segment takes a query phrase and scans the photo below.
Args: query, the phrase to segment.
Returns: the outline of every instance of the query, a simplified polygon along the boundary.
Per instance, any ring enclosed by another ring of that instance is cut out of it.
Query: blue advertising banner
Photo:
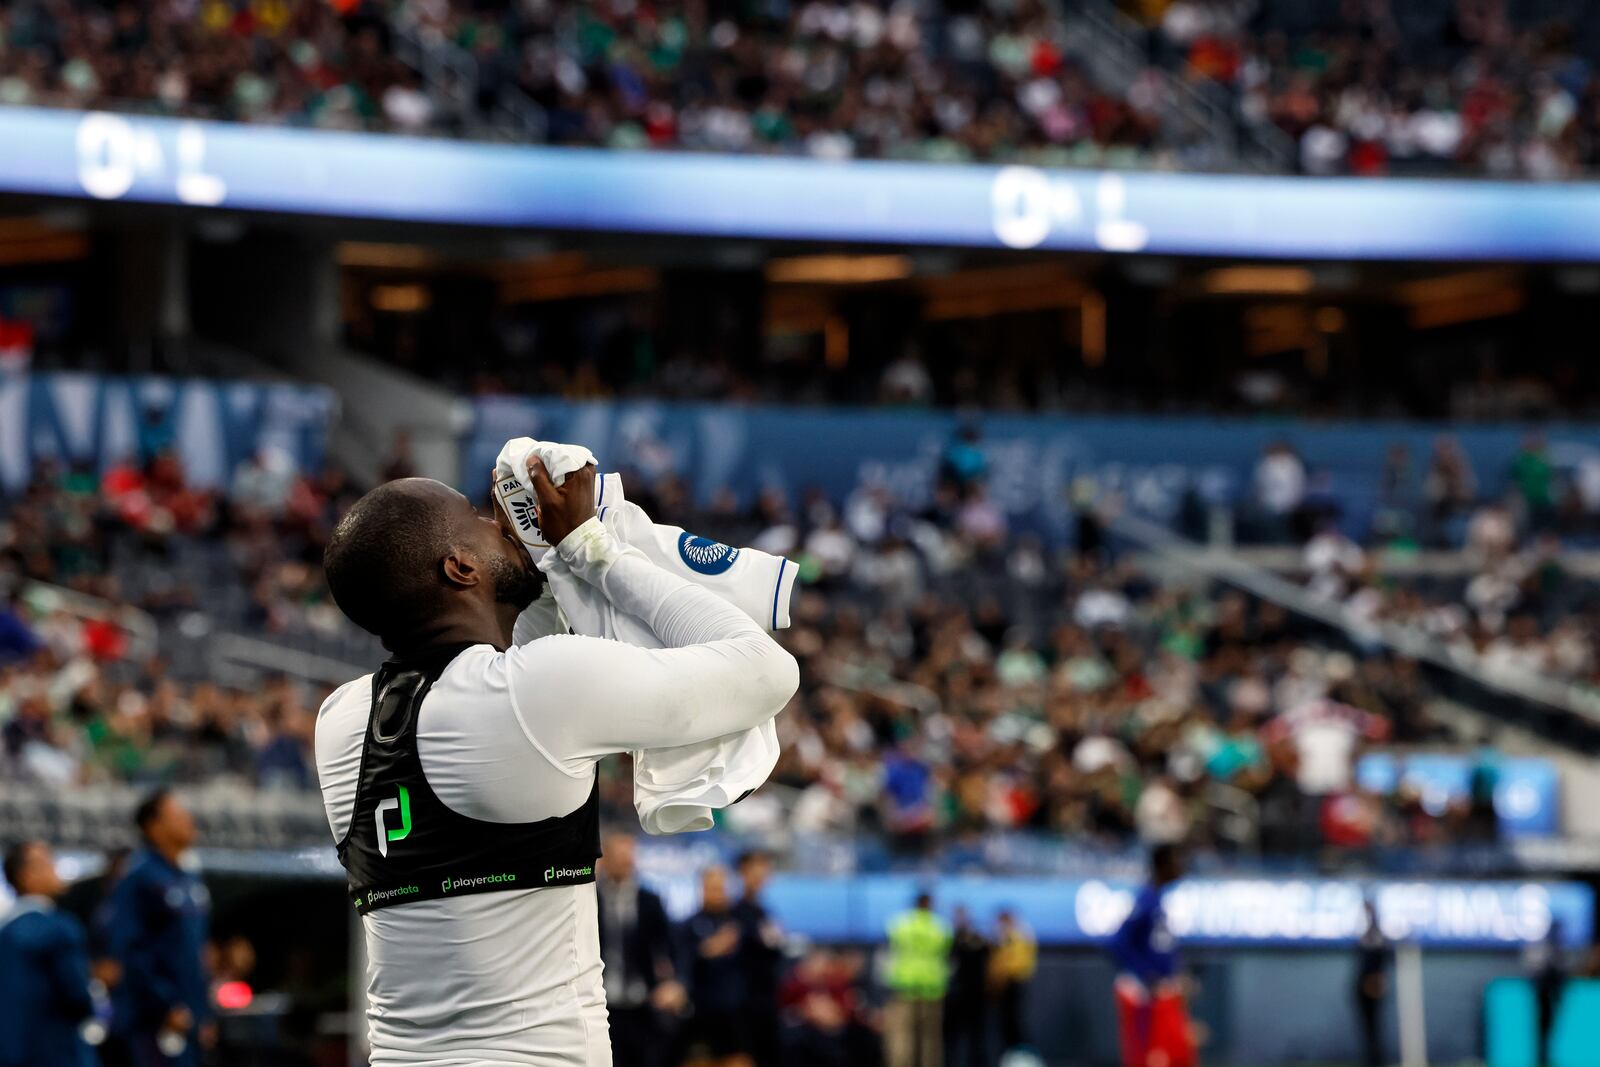
[[[943,453],[964,421],[953,413],[647,402],[587,403],[508,397],[479,400],[463,452],[463,488],[480,488],[504,440],[523,435],[585,444],[594,450],[604,468],[676,471],[702,502],[726,486],[746,501],[770,487],[793,495],[815,485],[839,500],[859,487],[883,485],[912,510],[929,502]],[[1362,530],[1374,509],[1389,446],[1407,445],[1415,469],[1424,468],[1439,428],[1406,422],[1301,422],[1225,418],[986,415],[974,422],[981,429],[989,495],[1012,520],[1057,535],[1069,528],[1071,486],[1082,477],[1119,494],[1126,509],[1157,518],[1170,517],[1190,491],[1206,502],[1235,502],[1248,494],[1255,465],[1267,443],[1282,440],[1297,450],[1313,473],[1312,490],[1338,502],[1353,533]],[[1503,425],[1453,429],[1475,471],[1485,497],[1504,491],[1511,461],[1530,427]],[[1600,426],[1541,425],[1557,468],[1600,461]]]
[[[1557,767],[1550,760],[1534,757],[1503,758],[1496,756],[1481,760],[1465,755],[1428,753],[1399,756],[1387,753],[1368,753],[1357,762],[1356,781],[1364,789],[1386,795],[1403,786],[1416,789],[1425,808],[1437,814],[1472,795],[1475,773],[1487,776],[1484,787],[1493,789],[1494,806],[1501,826],[1511,836],[1551,836],[1560,832],[1559,781]]]
[[[1354,944],[1364,930],[1364,902],[1369,893],[1376,902],[1381,927],[1390,939],[1451,948],[1517,947],[1544,941],[1556,930],[1564,946],[1588,946],[1593,929],[1593,889],[1578,883],[1454,882],[1363,882],[1330,880],[1196,879],[1183,881],[1169,892],[1166,905],[1169,927],[1181,943],[1191,945],[1261,945],[1322,947]],[[1113,934],[1130,910],[1138,886],[1128,881],[972,876],[863,875],[848,878],[778,874],[767,888],[764,901],[787,931],[824,942],[876,943],[883,940],[890,918],[909,907],[919,890],[932,892],[939,912],[948,916],[957,905],[965,907],[978,925],[989,929],[998,910],[1010,909],[1031,928],[1042,944],[1066,946],[1096,944]],[[662,894],[673,917],[686,918],[698,905],[698,883],[685,873],[652,876],[647,869],[644,877]]]
[[[48,458],[71,464],[86,463],[98,471],[123,460],[141,461],[168,449],[176,450],[190,485],[205,488],[225,488],[239,464],[267,448],[298,470],[314,469],[321,463],[328,430],[338,410],[337,396],[325,388],[304,385],[148,377],[129,378],[69,373],[0,376],[0,490],[14,492],[25,486],[37,461]]]
[[[1600,258],[1600,186],[1593,183],[1508,183],[1164,174],[887,162],[825,162],[806,159],[500,146],[438,140],[25,108],[0,108],[0,192],[355,218],[523,228],[970,247],[1323,259],[1588,261]]]

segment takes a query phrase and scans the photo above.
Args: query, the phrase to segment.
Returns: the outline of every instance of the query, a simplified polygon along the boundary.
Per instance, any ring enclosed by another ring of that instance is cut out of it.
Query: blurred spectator
[[[948,988],[952,934],[945,922],[932,911],[932,898],[925,893],[918,895],[913,908],[895,917],[889,924],[886,982],[892,998],[885,1009],[884,1048],[886,1067],[944,1067],[943,1034],[943,1005]]]
[[[733,910],[740,932],[739,952],[743,966],[746,1002],[745,1017],[748,1029],[750,1058],[757,1067],[780,1067],[779,975],[783,962],[783,932],[762,902],[761,895],[772,873],[773,861],[771,855],[761,850],[751,850],[739,855],[737,869],[741,884],[741,895]]]
[[[753,1062],[751,1055],[752,1040],[746,1012],[748,1001],[745,985],[745,962],[741,955],[741,931],[727,887],[727,870],[714,865],[701,873],[701,909],[684,924],[687,953],[690,959],[688,993],[694,1008],[690,1038],[691,1056],[729,1067],[747,1067]]]
[[[987,472],[988,461],[981,447],[982,430],[976,422],[967,422],[959,429],[956,435],[945,447],[941,460],[941,478],[959,489],[963,489],[981,482]]]
[[[1302,792],[1311,796],[1323,796],[1342,792],[1350,788],[1356,755],[1363,741],[1383,739],[1390,729],[1384,720],[1370,713],[1313,694],[1316,683],[1311,682],[1312,688],[1304,691],[1306,699],[1293,703],[1288,710],[1273,720],[1266,732],[1269,744],[1280,738],[1286,739],[1295,747],[1298,757],[1297,783]]]
[[[813,1067],[848,1067],[878,1061],[877,1036],[871,1032],[861,987],[863,967],[860,954],[818,947],[807,953],[786,976],[780,992],[786,1018],[785,1041],[786,1062]]]
[[[90,991],[89,955],[85,932],[78,921],[55,907],[67,887],[57,872],[54,855],[46,843],[30,839],[10,847],[4,858],[4,877],[17,896],[13,906],[0,917],[0,1067],[95,1067],[99,1060],[81,1034],[82,1027],[96,1007]]]
[[[1365,925],[1358,943],[1354,993],[1361,1030],[1364,1067],[1379,1067],[1388,1061],[1384,1055],[1381,1026],[1383,1004],[1388,995],[1392,948],[1380,925],[1374,900],[1369,896],[1364,902]]]
[[[934,383],[925,365],[913,351],[907,350],[884,368],[880,382],[879,397],[881,402],[889,406],[923,407],[934,402]]]
[[[990,1067],[989,1041],[991,980],[990,975],[991,943],[972,922],[970,914],[964,906],[957,906],[954,913],[951,949],[950,981],[945,1010],[946,1056],[951,1067]]]
[[[1458,441],[1454,437],[1442,436],[1435,440],[1429,466],[1423,482],[1423,495],[1428,507],[1430,531],[1428,539],[1431,544],[1439,544],[1447,540],[1450,523],[1465,512],[1477,499],[1478,488],[1475,475],[1467,458]]]
[[[687,1007],[684,989],[677,979],[671,929],[660,896],[640,885],[635,875],[635,837],[623,831],[606,834],[598,881],[600,945],[613,1048],[618,1062],[654,1067],[664,1062],[670,1036],[663,1019],[675,1017]]]
[[[42,643],[26,620],[26,610],[20,598],[11,593],[0,607],[0,667],[30,658],[42,647]]]
[[[1032,932],[1008,909],[1003,909],[996,915],[997,929],[995,950],[989,967],[998,1007],[1002,1050],[1007,1052],[1028,1047],[1030,1042],[1025,1025],[1027,992],[1037,970],[1037,946]]]
[[[1287,531],[1289,519],[1301,505],[1306,493],[1307,475],[1303,461],[1286,442],[1276,442],[1266,447],[1256,467],[1254,479],[1256,498],[1277,529]]]
[[[249,513],[256,513],[275,518],[283,513],[295,481],[295,473],[292,458],[282,451],[265,445],[260,451],[242,464],[235,473],[229,492],[229,500],[237,507]]]
[[[1528,955],[1528,965],[1534,985],[1537,1007],[1537,1025],[1536,1062],[1540,1064],[1554,1063],[1551,1041],[1555,1021],[1568,978],[1568,966],[1562,941],[1563,925],[1559,919],[1553,919],[1545,939],[1531,946]]]
[[[1546,529],[1553,519],[1555,506],[1554,471],[1543,434],[1529,434],[1511,465],[1510,478],[1519,496],[1529,526],[1536,530]]]
[[[1304,564],[1309,575],[1308,590],[1320,599],[1336,602],[1343,601],[1350,590],[1352,581],[1360,579],[1366,563],[1365,554],[1357,543],[1342,531],[1337,525],[1330,522],[1324,524],[1317,534],[1307,543],[1304,552]]]

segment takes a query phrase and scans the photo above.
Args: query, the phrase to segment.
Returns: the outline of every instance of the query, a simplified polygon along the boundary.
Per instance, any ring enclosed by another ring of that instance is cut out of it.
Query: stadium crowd
[[[1156,140],[1155,90],[1147,83],[1124,95],[1100,91],[1063,53],[1061,17],[1042,0],[1012,5],[972,4],[934,13],[902,5],[846,4],[548,3],[493,5],[458,2],[172,0],[115,6],[72,1],[12,4],[0,18],[0,103],[86,107],[120,106],[171,114],[352,129],[470,133],[508,86],[522,94],[532,125],[520,134],[556,144],[800,153],[827,158],[993,159],[1037,151],[1053,161],[1133,164],[1146,160]],[[468,111],[428,90],[415,69],[394,58],[396,36],[446,51],[470,68]]]
[[[1175,93],[1166,72],[1223,88],[1242,125],[1281,130],[1297,142],[1295,165],[1307,172],[1373,174],[1421,168],[1502,177],[1561,178],[1596,163],[1600,88],[1585,57],[1589,29],[1575,7],[1567,20],[1517,21],[1499,0],[1438,0],[1402,6],[1390,0],[1343,6],[1232,0],[1140,0],[1124,4],[1148,24],[1148,66],[1108,86],[1071,55],[1073,5],[1045,0],[908,3],[638,3],[634,1],[486,4],[460,0],[167,0],[147,4],[28,0],[0,10],[0,103],[88,108],[123,107],[158,113],[337,128],[474,135],[513,92],[519,137],[556,144],[802,154],[823,158],[1023,161],[1049,165],[1218,166],[1162,119]],[[419,70],[443,65],[452,75],[425,80]]]
[[[1139,0],[1126,6],[1148,24],[1151,59],[1197,81],[1225,87],[1242,124],[1277,128],[1296,140],[1299,168],[1306,173],[1371,175],[1444,171],[1501,178],[1566,179],[1583,173],[1600,160],[1600,85],[1593,68],[1594,20],[1581,4],[1547,4],[1534,11],[1499,0],[1373,0],[1357,4],[1266,3],[1261,0]]]
[[[779,723],[785,749],[770,790],[733,810],[734,829],[876,836],[902,857],[956,854],[991,830],[1043,830],[1109,845],[1181,841],[1282,852],[1431,840],[1442,834],[1495,837],[1487,796],[1447,811],[1423,811],[1418,795],[1369,796],[1354,786],[1353,761],[1368,744],[1446,739],[1426,710],[1433,693],[1415,663],[1368,645],[1342,646],[1276,605],[1216,586],[1162,582],[1115,546],[1102,502],[1081,508],[1073,546],[1054,546],[1017,531],[987,495],[981,444],[966,435],[951,441],[932,507],[913,514],[880,489],[838,502],[812,494],[796,509],[774,494],[744,512],[727,496],[699,509],[677,479],[630,477],[630,492],[649,512],[796,559],[803,575],[785,642],[802,662],[802,692]],[[160,620],[163,634],[216,630],[335,638],[344,628],[316,566],[330,529],[357,491],[337,470],[301,476],[265,457],[242,467],[227,493],[191,489],[168,451],[103,474],[42,466],[29,489],[0,510],[0,566],[11,590],[0,617],[0,756],[10,777],[55,783],[224,781],[303,789],[315,785],[307,752],[320,690],[280,677],[245,688],[131,647],[127,630],[111,619],[68,612],[52,586],[134,604]],[[1355,624],[1395,621],[1422,626],[1482,666],[1597,681],[1587,583],[1561,581],[1555,539],[1542,506],[1557,484],[1533,439],[1519,456],[1514,506],[1482,501],[1446,441],[1424,481],[1422,514],[1466,528],[1484,563],[1464,584],[1431,587],[1379,575],[1372,556],[1316,513],[1311,479],[1286,445],[1267,450],[1246,511],[1308,534],[1304,567],[1314,596],[1344,605]],[[602,789],[613,815],[631,810],[629,774],[614,766]],[[208,578],[192,562],[203,552],[222,561]],[[386,473],[409,472],[403,447]],[[136,571],[144,576],[137,595],[123,588]]]

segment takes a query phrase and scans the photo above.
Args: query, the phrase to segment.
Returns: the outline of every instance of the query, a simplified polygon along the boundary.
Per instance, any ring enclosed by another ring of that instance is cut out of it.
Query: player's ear
[[[481,572],[468,555],[459,551],[451,551],[441,562],[444,577],[447,583],[453,586],[465,588],[479,584]]]

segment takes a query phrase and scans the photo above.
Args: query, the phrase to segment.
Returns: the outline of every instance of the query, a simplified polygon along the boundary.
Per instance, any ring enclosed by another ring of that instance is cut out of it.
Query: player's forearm
[[[558,707],[582,706],[585,714],[539,725],[549,747],[563,758],[589,758],[615,751],[692,744],[759,726],[780,711],[798,687],[797,662],[747,615],[708,591],[666,571],[621,544],[596,522],[577,529],[557,547],[561,558],[579,578],[599,588],[613,606],[645,622],[665,648],[645,649],[613,641],[572,637],[535,641],[519,659],[540,679],[539,699]]]
[[[620,542],[595,518],[572,532],[556,550],[577,577],[598,588],[617,609],[645,622],[665,648],[678,648],[753,635],[767,638],[766,632],[745,614],[720,597],[653,563],[642,553]],[[765,645],[777,646],[768,638]]]

